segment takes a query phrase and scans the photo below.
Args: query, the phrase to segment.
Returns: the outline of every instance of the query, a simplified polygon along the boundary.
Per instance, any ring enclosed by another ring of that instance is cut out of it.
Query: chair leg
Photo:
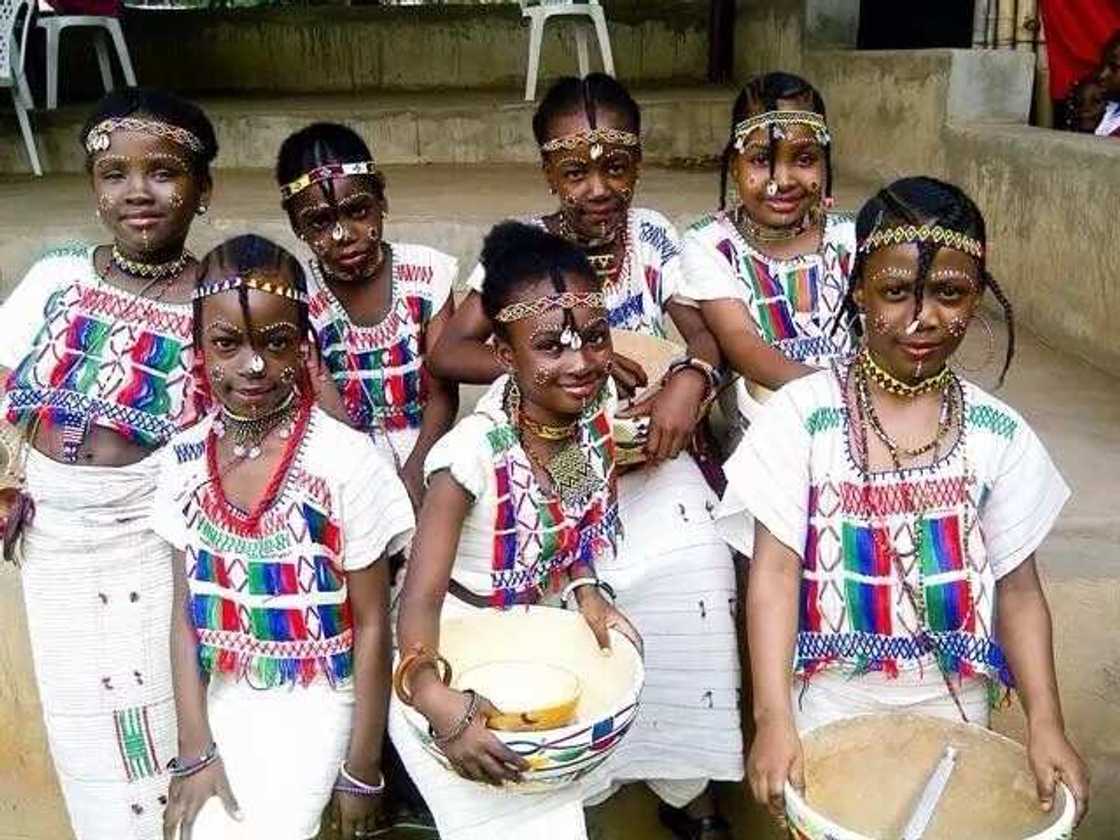
[[[13,86],[12,91],[13,103],[32,170],[37,177],[43,175],[27,111],[25,107],[17,88]]]
[[[44,27],[46,35],[46,68],[47,72],[46,91],[47,109],[52,110],[58,108],[58,74],[60,30],[54,26],[52,21],[47,21]]]
[[[615,69],[607,24],[604,13],[601,7],[592,7],[591,14],[596,31],[601,53],[604,70],[608,75],[615,76]]]
[[[95,50],[103,87],[106,93],[112,91],[113,87],[113,81],[110,62],[109,51],[109,37],[105,32],[101,31],[94,32],[94,40]]]
[[[531,19],[529,50],[525,94],[525,101],[534,101],[536,88],[543,34],[544,18],[534,15]]]
[[[588,45],[588,28],[581,22],[575,23],[575,33],[579,70],[581,78],[586,77],[590,71],[590,67]]]
[[[119,21],[113,18],[107,25],[107,29],[114,43],[118,59],[121,64],[126,85],[130,87],[135,87],[137,83],[130,56]]]

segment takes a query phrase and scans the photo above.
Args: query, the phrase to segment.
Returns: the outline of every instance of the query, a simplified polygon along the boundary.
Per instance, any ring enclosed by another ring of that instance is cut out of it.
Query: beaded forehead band
[[[865,254],[878,249],[900,244],[931,242],[959,251],[978,259],[982,259],[984,255],[984,248],[981,242],[962,233],[935,225],[901,225],[873,231],[859,246],[859,252]]]
[[[286,285],[258,279],[252,275],[246,276],[240,275],[226,279],[214,283],[198,286],[193,295],[193,299],[198,300],[243,287],[306,304],[308,300],[307,294],[300,290]]]
[[[496,320],[502,323],[509,323],[540,315],[554,308],[569,310],[577,307],[604,308],[604,296],[599,292],[578,293],[574,292],[565,292],[555,295],[551,295],[531,301],[520,301],[506,306],[497,313]]]
[[[315,168],[288,183],[281,186],[280,190],[282,201],[286,202],[299,193],[315,184],[341,177],[355,175],[378,175],[379,172],[373,160],[367,161],[325,164]]]
[[[601,157],[604,152],[603,144],[608,144],[627,147],[639,147],[641,143],[640,137],[632,132],[610,128],[594,128],[567,135],[547,141],[539,147],[543,153],[565,150],[574,150],[585,145],[589,146],[589,155],[593,161]]]
[[[739,152],[743,151],[751,134],[760,129],[765,129],[773,126],[774,139],[782,139],[786,137],[786,127],[796,125],[806,126],[811,130],[817,142],[824,146],[830,145],[831,137],[822,114],[810,111],[776,110],[752,116],[738,123],[734,130],[734,146]]]
[[[195,154],[203,154],[205,147],[203,143],[192,131],[159,120],[134,117],[122,117],[103,120],[93,127],[87,135],[85,141],[85,148],[90,155],[107,150],[111,143],[111,134],[116,131],[139,132],[166,139],[188,149]]]

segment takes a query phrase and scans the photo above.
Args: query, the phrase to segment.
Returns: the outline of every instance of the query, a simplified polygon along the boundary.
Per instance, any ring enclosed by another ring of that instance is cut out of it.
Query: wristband
[[[433,742],[437,747],[441,748],[459,739],[467,730],[474,721],[477,715],[480,703],[478,694],[470,688],[463,692],[468,698],[468,704],[461,719],[456,723],[448,733],[441,735],[433,733]]]
[[[437,652],[430,649],[424,645],[418,643],[411,652],[402,658],[395,671],[393,678],[393,686],[396,693],[401,702],[409,706],[413,706],[413,697],[407,683],[407,679],[411,671],[423,664],[432,664],[435,668],[439,677],[445,686],[450,684],[452,676],[452,668],[449,662]]]
[[[567,609],[569,597],[579,588],[590,585],[596,587],[606,594],[613,604],[616,598],[615,592],[611,586],[606,582],[594,577],[579,577],[568,583],[561,593],[561,601]]]
[[[178,756],[173,758],[169,761],[166,769],[173,778],[186,778],[199,772],[218,760],[219,755],[216,743],[212,741],[206,751],[196,759],[184,759]]]
[[[383,773],[377,785],[371,785],[351,774],[343,763],[339,769],[339,773],[333,788],[336,791],[362,797],[375,797],[381,795],[385,786]]]

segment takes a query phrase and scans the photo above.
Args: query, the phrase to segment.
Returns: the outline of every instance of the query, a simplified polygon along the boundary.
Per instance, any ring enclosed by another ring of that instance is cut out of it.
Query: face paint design
[[[296,374],[295,367],[287,366],[281,371],[280,380],[283,384],[290,385],[294,382]]]
[[[871,326],[872,330],[878,334],[883,335],[891,334],[891,327],[889,321],[881,312],[874,317]]]
[[[216,364],[211,367],[209,372],[211,380],[215,383],[221,383],[225,377],[225,369],[221,366]]]
[[[965,318],[959,317],[955,317],[948,322],[946,326],[947,333],[956,338],[961,338],[966,334],[968,327],[968,322]]]

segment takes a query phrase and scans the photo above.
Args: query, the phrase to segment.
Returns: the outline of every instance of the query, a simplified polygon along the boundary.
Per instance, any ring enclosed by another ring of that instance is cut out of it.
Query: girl
[[[657,336],[667,335],[670,317],[687,344],[687,355],[675,364],[654,396],[618,414],[622,417],[646,416],[649,424],[645,466],[619,477],[620,512],[626,537],[618,552],[598,570],[618,593],[618,605],[633,618],[646,643],[647,684],[637,722],[611,761],[596,798],[603,798],[624,781],[647,780],[666,804],[658,812],[679,838],[723,838],[727,831],[708,789],[708,779],[741,779],[742,759],[738,717],[738,662],[734,615],[735,578],[731,555],[714,530],[712,519],[718,499],[693,458],[684,453],[715,386],[718,351],[698,312],[675,298],[681,282],[678,236],[658,212],[630,207],[641,167],[640,110],[625,88],[608,76],[593,74],[585,79],[563,78],[547,94],[533,119],[547,181],[561,202],[558,210],[531,222],[575,243],[584,251],[601,280],[609,326]],[[486,270],[478,268],[469,282],[472,289],[431,357],[436,373],[465,381],[491,381],[502,368],[485,343],[494,327],[477,294]],[[629,393],[646,379],[639,365],[615,353],[612,373],[622,392]]]
[[[430,482],[406,577],[398,624],[398,640],[402,651],[438,652],[440,614],[545,602],[556,603],[573,589],[579,608],[604,647],[608,628],[613,626],[638,641],[631,624],[603,597],[595,573],[614,551],[618,534],[616,483],[605,382],[612,362],[610,333],[600,285],[584,255],[572,245],[542,230],[507,222],[492,230],[481,255],[487,274],[480,301],[497,327],[495,353],[509,373],[493,384],[472,413],[432,449],[425,468]],[[425,656],[398,673],[421,713],[428,719],[460,777],[446,770],[424,751],[395,699],[389,727],[393,741],[431,808],[443,840],[492,840],[509,832],[544,840],[585,838],[581,784],[546,795],[521,795],[483,788],[467,779],[495,784],[515,779],[528,765],[485,728],[491,705],[443,686],[433,669],[434,657]],[[512,521],[514,538],[498,528],[503,521]]]
[[[838,324],[854,252],[855,233],[853,220],[828,211],[831,206],[831,144],[822,97],[807,81],[788,73],[771,73],[750,79],[733,106],[731,136],[723,154],[719,211],[696,222],[683,237],[684,295],[698,302],[705,320],[732,368],[743,377],[736,383],[735,404],[726,406],[736,437],[758,407],[746,383],[775,389],[851,351],[848,327]],[[730,174],[739,200],[726,212],[726,187]]]
[[[908,178],[892,184],[864,206],[857,220],[859,249],[846,309],[868,326],[859,356],[786,385],[762,409],[726,466],[729,483],[719,523],[730,542],[753,557],[748,595],[748,631],[757,732],[747,773],[756,799],[781,809],[783,783],[803,784],[800,731],[859,713],[906,710],[987,724],[989,698],[1016,684],[1027,714],[1028,752],[1043,809],[1050,809],[1057,777],[1071,787],[1081,817],[1089,801],[1086,769],[1064,734],[1051,645],[1051,623],[1033,557],[1070,493],[1036,435],[1013,409],[956,375],[947,362],[962,340],[984,292],[990,289],[1005,311],[1010,337],[1004,373],[1015,349],[1011,308],[987,268],[984,220],[974,203],[957,188],[930,178]]]
[[[308,310],[302,270],[292,255],[258,236],[246,235],[225,242],[204,258],[194,299],[195,342],[219,411],[174,438],[163,454],[153,516],[155,530],[175,547],[172,652],[179,739],[164,826],[167,840],[181,827],[183,837],[306,839],[318,835],[321,812],[335,790],[343,838],[371,836],[381,782],[378,760],[385,723],[389,673],[388,577],[383,555],[399,550],[412,533],[413,519],[407,493],[369,441],[313,406],[306,369]]]
[[[294,233],[312,249],[309,308],[320,351],[334,385],[321,388],[324,407],[339,419],[368,434],[396,466],[416,506],[420,503],[423,461],[432,445],[450,428],[458,408],[458,387],[430,376],[423,362],[455,310],[451,292],[458,273],[457,260],[428,246],[383,241],[383,220],[388,210],[384,176],[377,170],[368,147],[355,132],[339,124],[315,123],[286,138],[280,150],[276,171],[283,203]]]
[[[167,646],[171,588],[170,550],[149,528],[144,514],[155,480],[155,460],[147,457],[197,414],[190,367],[192,334],[190,300],[197,264],[183,246],[194,217],[206,213],[211,191],[210,165],[218,150],[211,124],[197,107],[162,91],[132,88],[113,92],[102,100],[82,130],[96,212],[112,237],[111,245],[59,247],[35,263],[0,311],[0,370],[5,376],[4,415],[29,438],[26,490],[37,511],[23,539],[22,581],[36,674],[50,746],[75,834],[80,838],[157,838],[168,783],[162,767],[174,752],[175,724]]]

